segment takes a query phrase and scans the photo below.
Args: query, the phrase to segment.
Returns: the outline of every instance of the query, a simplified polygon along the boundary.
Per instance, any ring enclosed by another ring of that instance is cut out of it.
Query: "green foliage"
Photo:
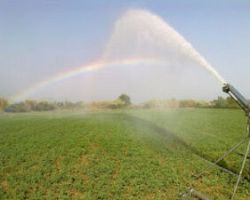
[[[82,101],[79,101],[74,103],[69,101],[64,101],[66,102],[55,102],[54,105],[55,105],[57,109],[79,109],[84,108],[85,105],[84,104]]]
[[[27,112],[31,111],[30,106],[26,104],[23,102],[19,103],[12,104],[5,108],[5,112]]]
[[[227,97],[226,100],[228,108],[241,108],[239,106],[232,97]]]
[[[0,97],[0,111],[5,109],[8,105],[8,101],[4,98]]]
[[[57,111],[46,113],[0,114],[0,199],[178,199],[178,195],[191,183],[199,190],[208,193],[216,199],[228,199],[236,179],[220,171],[215,168],[200,180],[193,181],[192,174],[200,172],[209,165],[200,156],[213,161],[231,145],[238,141],[244,135],[245,121],[243,113],[238,110],[214,109],[177,109],[168,111],[152,110],[141,110],[96,112],[63,112]],[[242,158],[233,154],[220,164],[237,170]],[[248,183],[243,181],[237,194],[237,199],[248,199],[250,191]]]
[[[219,97],[215,100],[211,101],[201,100],[186,99],[182,100],[171,99],[165,100],[151,100],[139,105],[133,105],[132,107],[131,101],[129,95],[123,94],[116,99],[112,101],[99,101],[90,103],[85,105],[82,101],[74,103],[69,101],[61,102],[36,101],[32,100],[27,100],[23,102],[8,105],[8,102],[4,99],[0,97],[0,110],[4,110],[7,112],[19,112],[42,111],[49,111],[57,109],[74,110],[78,109],[93,110],[99,110],[128,108],[128,107],[136,109],[144,108],[147,109],[152,109],[156,108],[160,109],[171,108],[231,108],[238,109],[239,107],[237,103],[230,97],[225,98]]]
[[[129,102],[128,99],[126,97],[122,96],[121,98],[121,96],[119,97],[115,100],[111,101],[103,101],[93,102],[87,105],[86,108],[88,110],[98,110],[115,109],[120,109],[128,107],[131,104],[129,99]]]
[[[175,99],[172,99],[168,100],[151,100],[144,103],[143,102],[142,108],[150,109],[154,108],[158,108],[162,109],[167,108],[178,108],[179,106],[179,101]]]
[[[22,112],[39,111],[50,111],[55,109],[56,107],[52,104],[46,101],[36,102],[37,101],[26,100],[28,101],[12,104],[5,108],[5,112]]]
[[[118,99],[122,102],[123,102],[124,105],[127,106],[131,105],[131,100],[129,96],[125,94],[123,94],[119,96]]]
[[[40,111],[51,111],[57,109],[79,109],[84,108],[84,106],[83,102],[76,102],[76,103],[65,101],[67,102],[54,102],[42,101],[26,100],[26,101],[18,103],[12,104],[4,108],[6,109],[3,109],[7,112],[21,112]]]
[[[212,103],[213,107],[218,108],[239,108],[238,104],[235,101],[232,97],[222,98],[224,97],[219,96],[217,99],[212,101]]]
[[[110,105],[109,103],[108,108],[113,109],[119,109],[127,107],[129,105],[127,103],[119,98],[117,100],[110,102]]]
[[[181,108],[190,107],[197,107],[197,102],[194,100],[190,100],[192,99],[188,100],[181,100],[179,104],[179,105]]]
[[[143,108],[149,109],[153,108],[157,108],[157,104],[158,105],[156,101],[155,100],[151,100],[149,101],[148,101],[143,104]]]
[[[93,111],[98,110],[103,110],[110,109],[112,108],[111,103],[112,105],[112,101],[100,101],[96,102],[92,102],[90,103],[85,106],[86,110],[95,110]]]
[[[44,101],[40,101],[42,102],[38,102],[35,107],[34,111],[45,111],[54,110],[56,107],[52,104],[48,103],[50,102]]]
[[[145,102],[142,106],[142,108],[230,108],[239,109],[239,107],[235,100],[230,97],[224,98],[220,96],[216,99],[211,101],[201,100],[188,99],[180,100],[173,99],[167,100],[153,100]]]
[[[223,97],[219,96],[216,101],[215,99],[213,102],[214,107],[217,108],[225,108],[227,106],[227,102]]]

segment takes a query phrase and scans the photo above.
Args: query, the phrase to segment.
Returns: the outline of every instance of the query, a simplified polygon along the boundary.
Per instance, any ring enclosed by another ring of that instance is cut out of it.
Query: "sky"
[[[250,99],[250,81],[248,76],[250,72],[250,61],[249,57],[250,47],[250,2],[246,0],[224,0],[216,1],[212,0],[206,1],[192,0],[188,1],[182,0],[173,1],[167,0],[139,0],[135,1],[95,0],[83,0],[79,1],[55,0],[32,1],[26,0],[0,0],[0,95],[9,98],[29,88],[38,83],[65,71],[69,71],[89,63],[97,61],[102,57],[114,29],[114,23],[129,9],[145,9],[159,16],[176,30],[194,46],[198,52],[206,58],[225,79],[241,91],[246,97]],[[135,65],[131,66],[114,67],[86,73],[76,76],[48,85],[33,92],[27,98],[36,99],[86,101],[114,99],[122,93],[127,93],[136,102],[157,98],[186,98],[209,99],[215,98],[219,95],[223,95],[221,91],[221,83],[217,82],[207,71],[196,66],[171,67],[158,67]]]

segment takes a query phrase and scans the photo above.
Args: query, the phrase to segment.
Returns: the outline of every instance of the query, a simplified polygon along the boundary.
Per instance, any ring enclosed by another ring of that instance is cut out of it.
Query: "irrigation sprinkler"
[[[233,152],[238,148],[244,143],[246,142],[248,143],[244,156],[239,173],[240,174],[236,174],[227,169],[223,169],[224,172],[230,172],[229,174],[233,175],[232,174],[237,176],[237,180],[234,186],[233,192],[231,196],[231,200],[233,200],[237,191],[246,163],[246,162],[249,157],[248,157],[250,149],[250,107],[248,102],[246,98],[237,90],[231,85],[227,83],[225,84],[224,84],[222,88],[223,92],[224,92],[230,95],[234,100],[241,108],[245,113],[247,118],[247,137],[244,138],[238,143],[233,146],[227,151],[219,158],[198,175],[194,176],[196,180],[197,179],[203,176],[207,170],[214,166],[218,166],[220,170],[222,167],[217,164],[224,159],[226,157]],[[188,190],[182,193],[180,195],[186,199],[193,199],[208,200],[212,200],[212,198],[198,191],[193,188],[189,188]]]
[[[229,84],[224,84],[223,88],[223,92],[228,93],[236,102],[244,111],[246,114],[249,120],[250,109],[248,101],[244,98],[244,96],[231,85]]]

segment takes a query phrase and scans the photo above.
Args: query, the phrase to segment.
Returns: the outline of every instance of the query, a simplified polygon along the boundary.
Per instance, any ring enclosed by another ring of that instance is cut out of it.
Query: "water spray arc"
[[[179,33],[163,19],[157,15],[147,10],[139,9],[130,9],[123,14],[115,22],[113,31],[100,58],[96,62],[87,64],[74,68],[69,71],[56,74],[48,78],[37,83],[32,84],[29,88],[26,88],[15,95],[10,99],[12,103],[24,100],[40,89],[69,78],[89,72],[95,72],[111,66],[140,65],[146,65],[144,64],[155,66],[163,63],[165,67],[178,65],[185,66],[187,62],[192,63],[199,67],[202,67],[215,77],[220,83],[224,84],[226,82],[223,78],[201,54]]]

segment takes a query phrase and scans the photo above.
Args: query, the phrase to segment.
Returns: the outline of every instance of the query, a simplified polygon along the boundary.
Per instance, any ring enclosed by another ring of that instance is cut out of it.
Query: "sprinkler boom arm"
[[[245,112],[248,117],[250,117],[250,109],[249,104],[247,100],[244,96],[231,85],[227,83],[223,86],[223,90],[224,92],[229,94],[236,102]]]

